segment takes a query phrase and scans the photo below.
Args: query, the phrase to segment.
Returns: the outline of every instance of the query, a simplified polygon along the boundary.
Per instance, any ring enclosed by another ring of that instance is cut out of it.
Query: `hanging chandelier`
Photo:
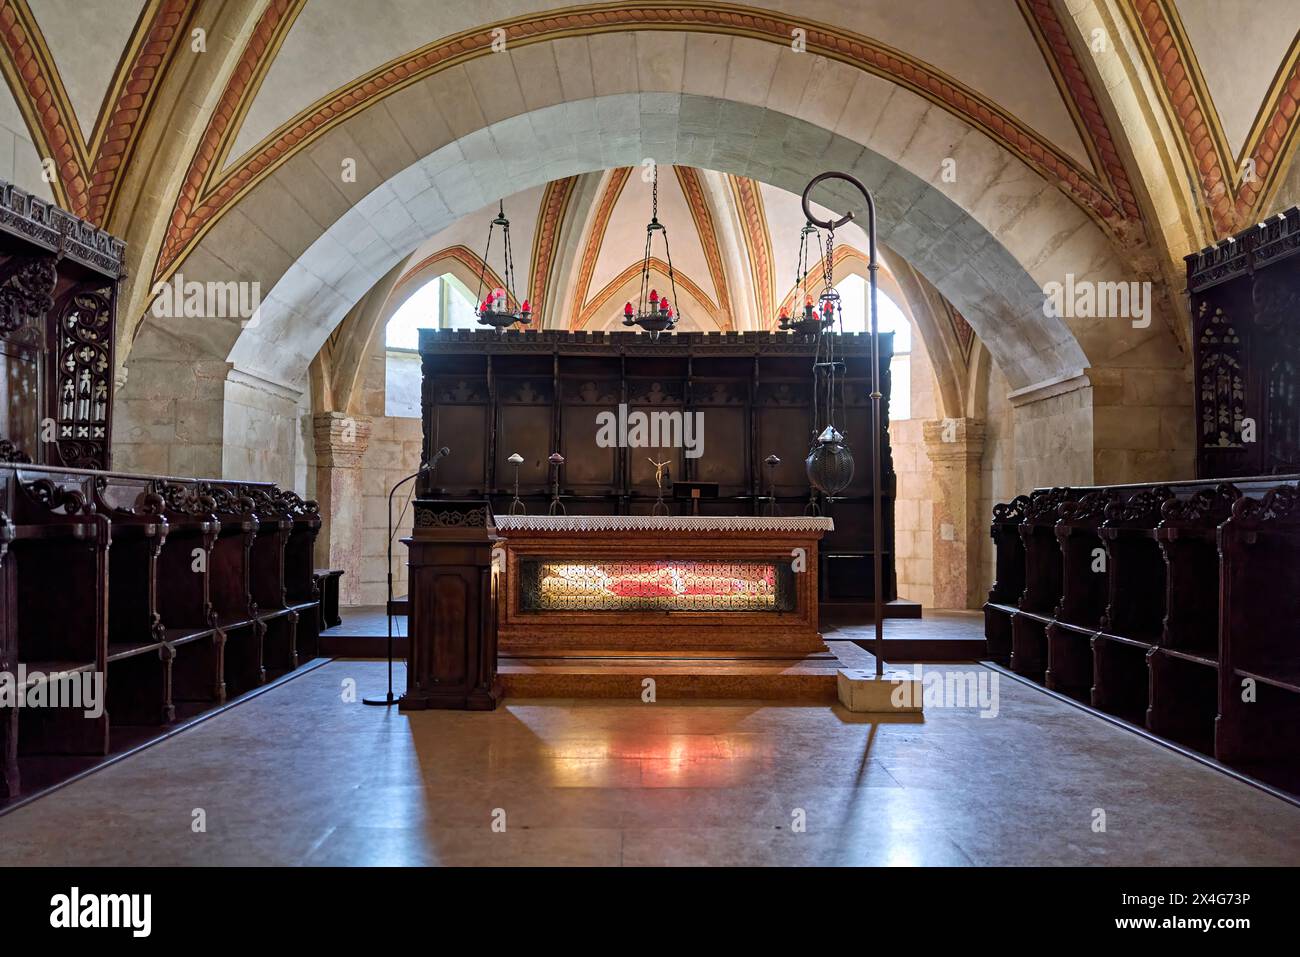
[[[793,300],[797,303],[802,300],[801,311],[793,318],[788,308],[782,307],[778,320],[778,330],[790,331],[803,335],[814,336],[834,323],[834,305],[824,292],[819,304],[815,306],[807,290],[809,238],[813,237],[812,248],[817,249],[820,245],[817,227],[809,221],[801,230]],[[831,293],[837,303],[838,295],[831,289]]]
[[[646,228],[646,241],[642,265],[639,297],[636,308],[630,300],[625,305],[623,312],[623,326],[637,326],[646,331],[652,340],[658,338],[661,332],[674,329],[678,320],[671,303],[678,301],[667,228],[658,221],[658,163],[653,166],[652,195],[652,216]],[[673,300],[659,296],[658,291],[650,286],[650,272],[652,256],[652,241],[656,233],[661,233],[667,266],[667,271]]]
[[[505,217],[503,204],[501,200],[498,215],[491,222],[482,262],[475,314],[479,324],[495,328],[502,332],[516,323],[527,325],[531,320],[531,306],[526,298],[520,303],[514,292],[514,272],[509,220]],[[503,264],[502,279],[506,286],[491,288],[484,298],[483,291],[487,285],[488,259],[492,245],[493,232],[497,227],[501,228],[503,239]]]
[[[832,225],[827,234],[823,264],[823,290],[819,298],[818,312],[822,318],[815,320],[818,334],[814,370],[814,404],[818,415],[824,411],[827,424],[815,439],[805,462],[806,473],[811,484],[831,500],[851,483],[854,471],[853,455],[835,422],[837,405],[843,406],[845,363],[842,356],[837,355],[839,337],[835,332],[842,332],[842,306],[840,297],[833,284],[833,253],[834,229]]]

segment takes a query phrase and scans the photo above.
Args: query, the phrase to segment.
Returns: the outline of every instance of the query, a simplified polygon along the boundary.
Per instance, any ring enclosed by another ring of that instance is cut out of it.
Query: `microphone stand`
[[[385,609],[387,625],[387,691],[384,697],[367,697],[362,699],[364,704],[374,706],[389,706],[398,703],[393,691],[393,670],[394,648],[393,623],[393,603],[392,545],[393,537],[392,503],[394,495],[399,488],[414,479],[427,473],[436,473],[437,462],[449,454],[449,449],[443,447],[435,455],[432,461],[422,466],[414,473],[403,478],[391,488],[388,496],[387,578],[387,588]]]

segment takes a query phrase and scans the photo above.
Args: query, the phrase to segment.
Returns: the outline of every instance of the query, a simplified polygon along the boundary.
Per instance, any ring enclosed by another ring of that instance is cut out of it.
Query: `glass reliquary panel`
[[[527,612],[581,611],[740,612],[792,612],[796,608],[794,574],[789,564],[757,560],[699,560],[607,561],[585,562],[539,558],[519,561],[519,611]]]

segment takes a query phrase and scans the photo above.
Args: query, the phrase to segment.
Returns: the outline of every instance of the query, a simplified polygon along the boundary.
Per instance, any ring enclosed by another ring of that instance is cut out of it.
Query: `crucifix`
[[[669,511],[663,499],[663,491],[665,476],[670,480],[669,459],[659,463],[652,458],[647,459],[655,468],[655,478],[658,491],[656,503],[653,507],[652,514],[657,515],[661,514],[668,515]]]

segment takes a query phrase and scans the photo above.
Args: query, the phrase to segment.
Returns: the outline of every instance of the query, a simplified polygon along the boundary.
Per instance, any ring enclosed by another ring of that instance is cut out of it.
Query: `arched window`
[[[473,294],[461,281],[451,274],[445,274],[427,282],[406,299],[390,318],[385,329],[385,415],[392,417],[420,417],[421,365],[418,353],[418,329],[423,328],[472,328],[476,326]]]
[[[882,290],[877,291],[877,304],[879,311],[878,328],[881,333],[892,332],[894,336],[893,345],[894,351],[890,366],[891,382],[888,417],[892,420],[910,419],[911,325],[898,304]],[[868,283],[863,277],[850,274],[835,286],[841,297],[844,333],[869,331],[867,316]]]

